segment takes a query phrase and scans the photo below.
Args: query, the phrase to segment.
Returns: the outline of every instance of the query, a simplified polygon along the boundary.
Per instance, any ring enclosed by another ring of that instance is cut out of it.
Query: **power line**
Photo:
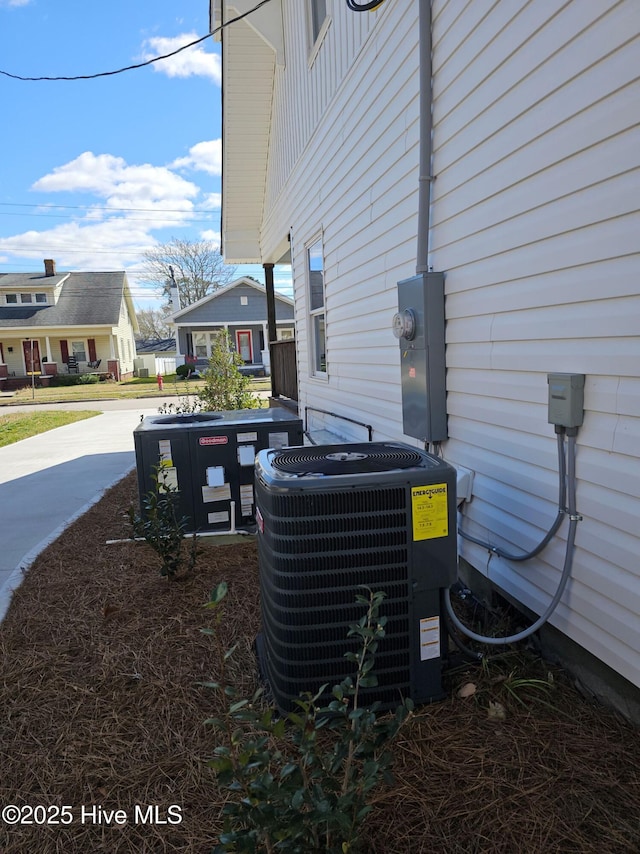
[[[113,207],[93,205],[65,205],[45,203],[12,203],[0,201],[0,206],[5,207],[30,207],[60,209],[117,212],[143,212],[148,213],[152,212],[173,213],[201,213],[205,214],[211,211],[219,211],[221,207],[215,207],[204,209],[194,208],[187,212],[182,209],[148,208],[133,208]]]
[[[209,219],[190,219],[190,212],[184,212],[184,219],[170,219],[162,218],[162,222],[168,225],[177,224],[210,224],[216,221],[213,217]],[[68,220],[75,218],[71,215],[29,213],[20,214],[0,211],[0,216],[22,217],[53,218]],[[119,220],[129,222],[136,222],[157,223],[158,219],[151,218],[123,217]],[[83,225],[102,225],[110,219],[108,218],[98,220],[87,220],[81,221]]]
[[[0,69],[0,74],[12,79],[29,82],[50,81],[65,81],[88,80],[117,75],[131,70],[135,70],[150,65],[161,60],[169,58],[187,49],[203,42],[232,24],[245,18],[271,1],[272,0],[263,0],[251,9],[225,22],[213,31],[169,53],[135,64],[130,65],[114,70],[85,75],[63,76],[44,76],[34,77],[17,75]]]

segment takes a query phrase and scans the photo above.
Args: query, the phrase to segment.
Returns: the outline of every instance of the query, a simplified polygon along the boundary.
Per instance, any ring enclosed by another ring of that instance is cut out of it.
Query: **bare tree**
[[[138,322],[141,337],[146,340],[158,340],[171,337],[172,333],[172,329],[169,320],[169,314],[168,307],[161,309],[140,309],[136,310],[136,315]]]
[[[155,285],[159,293],[168,296],[174,278],[179,290],[182,307],[193,303],[231,282],[236,274],[236,266],[225,265],[217,246],[209,241],[194,241],[172,238],[169,242],[160,245],[144,253],[145,263],[140,276],[141,280]]]

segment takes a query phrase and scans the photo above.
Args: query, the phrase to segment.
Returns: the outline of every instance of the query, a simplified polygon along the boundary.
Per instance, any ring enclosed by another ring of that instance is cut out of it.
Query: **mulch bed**
[[[220,580],[230,583],[222,630],[224,649],[239,642],[232,679],[248,695],[258,679],[253,642],[260,625],[256,549],[253,540],[224,546],[206,540],[194,574],[172,583],[159,576],[156,556],[144,543],[105,544],[108,539],[130,536],[122,511],[136,501],[135,476],[130,474],[40,556],[18,591],[0,631],[0,804],[72,806],[72,824],[0,826],[0,853],[9,854],[186,852],[204,854],[215,844],[224,799],[207,764],[217,740],[204,721],[219,711],[216,693],[197,684],[215,677],[213,640],[199,630],[213,622],[212,613],[202,607]],[[481,665],[466,665],[449,672],[447,700],[417,710],[395,743],[395,787],[380,789],[367,824],[364,850],[373,854],[461,854],[541,854],[640,851],[640,741],[636,728],[579,694],[560,670],[523,653],[511,653]],[[158,818],[168,821],[170,805],[180,807],[180,824],[133,821],[135,805],[159,807]],[[105,816],[113,809],[124,810],[130,821],[107,825]],[[81,806],[102,808],[103,823],[93,823],[99,813],[81,815]],[[476,686],[473,695],[460,699],[457,691],[467,682]],[[516,683],[515,678],[545,680],[544,690],[535,682]]]

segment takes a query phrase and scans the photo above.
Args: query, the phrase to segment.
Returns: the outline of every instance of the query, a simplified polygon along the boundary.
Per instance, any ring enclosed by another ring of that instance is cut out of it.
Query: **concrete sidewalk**
[[[143,415],[158,414],[158,401],[128,401],[129,408],[106,411],[97,416],[26,439],[0,449],[0,621],[4,618],[13,590],[20,584],[25,572],[41,551],[58,537],[66,527],[99,500],[107,489],[118,481],[135,466],[133,431]],[[101,408],[85,403],[80,409]]]

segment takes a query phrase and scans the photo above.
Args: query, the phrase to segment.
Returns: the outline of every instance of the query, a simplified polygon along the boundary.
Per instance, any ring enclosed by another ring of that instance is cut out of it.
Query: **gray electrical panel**
[[[584,393],[585,375],[569,373],[549,373],[548,378],[549,393],[548,400],[548,423],[567,428],[575,428],[582,425],[584,414]]]
[[[444,273],[429,272],[398,282],[398,313],[394,316],[393,330],[400,343],[402,404],[403,408],[403,434],[428,442],[437,442],[447,438],[445,340]]]

